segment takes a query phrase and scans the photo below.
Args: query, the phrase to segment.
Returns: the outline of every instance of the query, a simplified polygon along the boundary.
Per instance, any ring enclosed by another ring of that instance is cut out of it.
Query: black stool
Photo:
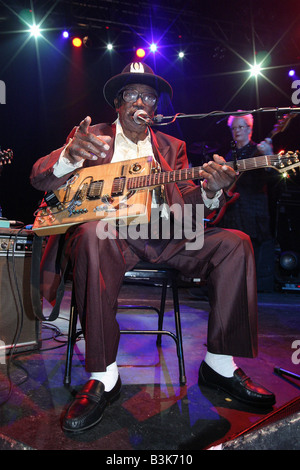
[[[117,309],[130,309],[153,310],[158,314],[158,330],[120,330],[120,334],[156,334],[157,338],[156,342],[157,346],[161,346],[161,334],[169,335],[176,343],[179,371],[179,379],[181,386],[186,383],[182,338],[181,323],[177,283],[178,273],[177,271],[165,265],[139,262],[133,270],[126,272],[125,277],[126,281],[143,282],[149,282],[161,285],[162,287],[159,309],[153,306],[133,305],[120,305]],[[65,371],[64,384],[68,386],[71,382],[71,373],[73,350],[78,336],[82,334],[82,330],[77,330],[77,321],[78,317],[74,293],[72,289],[71,307],[70,310],[70,318],[68,338],[66,364]],[[167,330],[163,330],[163,323],[167,290],[168,286],[172,288],[175,326],[175,333]]]

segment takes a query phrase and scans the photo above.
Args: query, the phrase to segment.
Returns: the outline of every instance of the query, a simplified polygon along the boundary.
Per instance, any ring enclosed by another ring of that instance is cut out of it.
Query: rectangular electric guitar
[[[90,221],[101,220],[117,222],[124,225],[148,223],[151,215],[152,189],[167,184],[187,180],[201,180],[200,173],[203,167],[192,167],[178,170],[163,172],[152,169],[152,157],[146,157],[137,159],[88,167],[74,171],[65,184],[57,190],[47,193],[41,206],[37,209],[33,229],[36,234],[41,236],[53,234],[65,233],[69,227]],[[298,152],[287,152],[286,154],[270,155],[261,156],[237,161],[237,169],[240,173],[248,170],[271,167],[282,173],[293,170],[300,165]],[[233,162],[227,162],[226,165],[233,167]]]

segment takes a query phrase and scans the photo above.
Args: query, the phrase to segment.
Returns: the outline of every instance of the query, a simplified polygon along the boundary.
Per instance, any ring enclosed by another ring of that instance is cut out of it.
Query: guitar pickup
[[[47,206],[52,207],[58,206],[60,203],[60,202],[57,197],[53,191],[50,191],[44,194],[44,199],[47,205]]]
[[[123,194],[125,186],[126,181],[126,177],[119,177],[114,179],[112,186],[111,196],[113,197],[117,197]]]
[[[99,199],[101,196],[103,188],[104,180],[99,180],[97,181],[93,181],[89,186],[89,188],[87,194],[87,199],[92,200]]]

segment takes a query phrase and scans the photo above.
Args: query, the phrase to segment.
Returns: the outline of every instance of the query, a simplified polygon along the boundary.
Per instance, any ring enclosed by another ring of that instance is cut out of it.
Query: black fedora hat
[[[154,74],[153,70],[145,63],[137,62],[133,62],[126,66],[121,73],[109,79],[104,86],[103,91],[106,101],[114,108],[114,100],[120,90],[129,84],[137,83],[145,84],[155,89],[159,96],[162,93],[167,93],[172,100],[173,92],[172,87],[166,80],[159,76]]]

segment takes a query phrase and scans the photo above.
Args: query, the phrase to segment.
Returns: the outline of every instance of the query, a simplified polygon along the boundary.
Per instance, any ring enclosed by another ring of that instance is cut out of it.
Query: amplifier
[[[30,280],[33,232],[27,230],[1,229],[0,234],[0,359],[3,351],[8,352],[13,347],[21,351],[37,349],[40,345],[41,331],[41,326],[39,321],[34,315],[31,301],[30,288]]]
[[[281,251],[291,250],[296,252],[300,252],[300,219],[299,214],[300,206],[300,202],[296,201],[278,201],[276,209],[276,237],[277,241],[280,245]]]

